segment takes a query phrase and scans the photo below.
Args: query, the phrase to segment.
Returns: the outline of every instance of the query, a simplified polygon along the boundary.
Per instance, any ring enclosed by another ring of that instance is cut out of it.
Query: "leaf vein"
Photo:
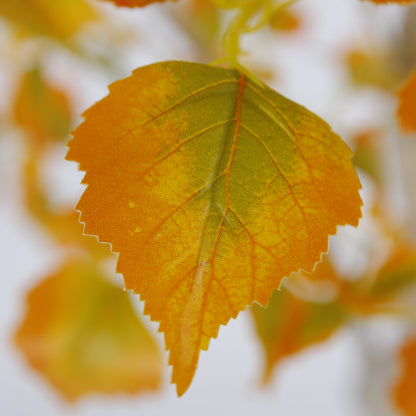
[[[283,274],[284,270],[281,264],[281,262],[270,250],[270,248],[263,245],[257,241],[253,235],[236,212],[230,208],[230,209],[233,213],[243,229],[246,232],[250,239],[253,245],[258,247],[262,249],[264,251],[276,262],[280,269]]]
[[[310,165],[302,151],[302,150],[299,144],[300,140],[295,128],[292,124],[280,109],[270,100],[266,97],[256,88],[250,84],[246,84],[250,89],[267,103],[268,103],[273,110],[284,120],[291,133],[289,136],[296,144],[299,153],[307,168],[309,172],[310,177],[315,188],[317,193],[325,204],[326,199],[322,195],[316,183],[311,166]],[[313,139],[312,135],[309,137]],[[328,209],[328,214],[330,211]]]
[[[229,119],[231,120],[226,120],[212,124],[187,137],[178,143],[175,147],[162,157],[157,160],[145,171],[139,176],[138,180],[142,180],[145,177],[156,167],[161,163],[166,160],[180,149],[181,147],[195,139],[218,127],[225,125],[235,120],[236,119]]]
[[[210,89],[215,88],[221,85],[226,84],[233,83],[237,83],[237,79],[226,79],[217,82],[205,85],[201,88],[197,89],[186,95],[167,108],[152,116],[148,119],[126,131],[120,138],[121,139],[125,138],[129,134],[133,133],[136,130],[154,121],[160,117],[165,115],[179,106],[189,99],[195,97],[204,92]]]
[[[201,311],[201,317],[199,325],[199,332],[197,342],[198,348],[201,344],[204,318],[204,312],[206,308],[208,293],[209,293],[214,279],[215,257],[222,232],[227,212],[230,208],[230,193],[229,189],[230,185],[230,170],[234,160],[235,152],[239,135],[241,120],[241,104],[244,88],[247,85],[244,73],[240,75],[238,82],[238,87],[235,112],[236,126],[233,142],[228,162],[225,170],[226,180],[226,206],[219,225],[217,234],[211,256],[209,260],[211,267],[210,279],[206,290],[203,296]],[[192,359],[192,367],[194,368],[198,359],[198,354],[196,350]]]
[[[141,247],[145,247],[148,243],[155,235],[158,230],[176,214],[183,210],[183,209],[199,195],[205,191],[214,183],[226,173],[222,172],[213,179],[201,187],[191,195],[182,203],[178,206],[158,223],[158,224],[149,235],[149,236],[145,241]],[[143,254],[141,252],[139,255]]]
[[[294,201],[300,212],[302,216],[309,235],[308,244],[309,244],[308,251],[310,251],[311,235],[312,235],[310,225],[308,220],[304,209],[295,193],[292,185],[283,171],[280,166],[278,161],[277,161],[269,148],[265,142],[254,132],[248,127],[243,124],[240,126],[247,131],[250,135],[256,139],[259,144],[261,144],[272,161],[276,169],[284,180],[291,194]]]

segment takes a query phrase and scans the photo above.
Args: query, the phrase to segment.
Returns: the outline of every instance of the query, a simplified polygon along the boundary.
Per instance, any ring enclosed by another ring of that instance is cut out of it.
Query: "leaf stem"
[[[274,14],[291,5],[298,0],[288,0],[277,5],[274,4],[274,0],[214,0],[215,4],[220,8],[228,10],[238,9],[236,14],[229,24],[224,33],[222,43],[225,56],[215,62],[220,62],[227,61],[230,67],[239,69],[246,73],[250,73],[239,63],[239,57],[243,52],[240,47],[240,39],[241,35],[255,31],[266,25],[270,20]],[[254,18],[259,15],[258,21],[253,24],[250,24]]]

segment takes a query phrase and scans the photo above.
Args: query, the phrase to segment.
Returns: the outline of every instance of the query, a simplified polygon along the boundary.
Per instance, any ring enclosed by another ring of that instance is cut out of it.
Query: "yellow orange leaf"
[[[390,3],[403,4],[407,4],[414,3],[416,0],[360,0],[363,1],[370,1],[377,4],[386,4]]]
[[[110,85],[110,94],[85,113],[85,121],[74,131],[67,158],[79,162],[81,170],[86,171],[83,182],[89,185],[77,206],[87,234],[97,235],[102,242],[110,242],[114,251],[119,253],[118,270],[124,275],[126,287],[139,293],[152,319],[161,322],[160,330],[164,332],[178,394],[184,393],[191,381],[197,365],[200,349],[207,349],[210,339],[217,336],[219,327],[255,301],[266,306],[273,290],[278,288],[283,277],[300,268],[311,271],[327,248],[329,235],[335,233],[337,224],[358,224],[361,202],[358,191],[360,184],[351,162],[351,151],[321,118],[266,87],[255,82],[236,70],[183,62],[164,62],[137,69],[132,76]]]
[[[25,205],[30,214],[41,221],[50,214],[50,210],[49,203],[43,188],[40,183],[39,172],[39,168],[41,163],[41,159],[38,152],[35,154],[31,154],[24,165],[22,171],[22,176],[23,198]]]
[[[352,314],[359,316],[366,316],[378,314],[395,313],[401,309],[405,309],[406,305],[403,301],[405,297],[409,295],[410,291],[416,289],[416,250],[411,244],[403,242],[398,242],[397,245],[377,271],[371,269],[358,278],[353,281],[338,279],[337,302],[343,305],[350,310]]]
[[[100,392],[109,394],[119,392],[134,393],[149,389],[157,389],[159,385],[161,365],[160,353],[154,341],[137,317],[129,301],[127,294],[111,284],[95,264],[85,260],[69,259],[62,269],[42,282],[28,294],[26,314],[15,335],[15,344],[25,356],[30,365],[38,371],[69,401],[89,393]]]
[[[20,36],[36,36],[40,35],[52,37],[62,40],[71,36],[77,32],[83,24],[95,18],[95,14],[89,4],[84,0],[15,0],[11,1],[8,0],[4,1],[0,1],[0,15],[6,18],[8,22],[14,26]]]
[[[341,305],[334,302],[324,303],[315,303],[299,299],[284,289],[274,292],[267,308],[263,308],[257,304],[253,306],[252,311],[257,331],[265,352],[265,361],[264,382],[268,381],[276,365],[283,359],[302,350],[307,347],[325,340],[347,321],[348,315]]]
[[[267,382],[276,366],[283,358],[296,353],[313,344],[323,341],[342,325],[348,322],[352,319],[385,313],[388,302],[394,302],[401,294],[408,293],[410,288],[416,286],[416,252],[410,245],[400,244],[391,254],[373,279],[369,282],[369,277],[365,276],[355,281],[344,280],[336,273],[326,255],[312,274],[294,273],[285,282],[283,289],[273,294],[269,306],[265,309],[254,304],[252,310],[257,332],[264,349],[266,362],[265,364],[264,381]],[[328,284],[322,286],[323,281]]]
[[[301,26],[301,21],[299,17],[296,13],[289,9],[285,8],[279,10],[275,13],[274,13],[270,20],[270,25],[272,29],[281,31],[290,32],[298,30]]]
[[[64,92],[51,85],[49,85],[42,75],[38,67],[26,73],[21,80],[15,99],[13,111],[15,122],[26,130],[29,136],[34,142],[36,147],[42,145],[49,139],[58,139],[67,138],[70,131],[70,126],[72,117],[69,100]]]
[[[401,374],[394,387],[393,394],[397,407],[402,411],[404,416],[414,416],[416,413],[416,398],[415,394],[416,388],[416,338],[411,338],[403,345],[400,352],[401,367]]]
[[[355,149],[354,152],[353,162],[355,166],[362,170],[373,179],[376,184],[381,187],[383,180],[383,174],[381,157],[382,137],[383,131],[376,129],[367,129],[358,133],[354,138]]]
[[[379,271],[375,280],[369,292],[369,298],[372,298],[373,302],[385,302],[392,299],[401,292],[408,291],[410,287],[416,285],[416,249],[410,245],[400,244],[390,255]]]
[[[352,81],[358,85],[367,85],[389,90],[395,89],[404,76],[403,67],[400,61],[394,56],[393,51],[387,49],[383,50],[376,50],[381,48],[375,45],[373,48],[368,47],[364,49],[357,48],[350,51],[346,57],[347,65]]]
[[[144,7],[153,3],[159,3],[167,1],[168,0],[102,0],[105,1],[110,1],[119,6],[134,8],[135,7]]]
[[[407,82],[404,86],[400,91],[398,95],[399,100],[398,115],[399,120],[402,128],[405,132],[411,132],[416,133],[416,69]]]

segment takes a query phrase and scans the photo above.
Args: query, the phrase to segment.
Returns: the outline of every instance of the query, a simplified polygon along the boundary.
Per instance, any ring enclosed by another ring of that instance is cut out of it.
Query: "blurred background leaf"
[[[15,335],[15,343],[32,367],[38,371],[68,400],[74,400],[85,394],[96,392],[109,394],[119,392],[135,394],[143,390],[158,389],[161,378],[161,356],[157,345],[138,318],[130,303],[127,293],[112,284],[98,266],[96,261],[73,258],[68,258],[60,270],[40,282],[28,295],[26,314]]]
[[[60,41],[64,41],[72,36],[86,23],[95,19],[96,15],[89,3],[83,0],[58,0],[54,1],[46,0],[11,0],[11,1],[0,1],[0,14],[8,23],[12,25],[17,34],[21,37],[40,36],[45,36],[54,38]]]

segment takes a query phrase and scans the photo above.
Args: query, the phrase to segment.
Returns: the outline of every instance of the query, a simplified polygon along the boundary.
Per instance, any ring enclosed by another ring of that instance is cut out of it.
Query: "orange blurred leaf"
[[[416,0],[360,0],[363,1],[370,1],[377,4],[386,4],[391,3],[402,4],[406,4],[415,3]]]
[[[274,13],[270,20],[270,26],[275,30],[283,31],[288,32],[292,32],[298,30],[301,26],[301,21],[298,15],[292,10],[285,8],[281,9]]]
[[[343,280],[332,266],[327,256],[317,266],[313,274],[293,273],[285,282],[283,289],[273,293],[269,306],[265,309],[254,304],[252,310],[258,335],[264,347],[266,362],[264,377],[264,382],[268,381],[276,365],[285,357],[296,353],[313,344],[323,341],[342,325],[353,319],[358,319],[385,313],[387,304],[397,301],[402,294],[408,294],[410,289],[416,287],[416,252],[412,246],[401,243],[390,255],[373,278],[365,276],[355,281]]]
[[[17,32],[21,36],[49,36],[60,40],[64,40],[73,35],[80,29],[82,25],[94,19],[96,15],[89,4],[84,0],[12,0],[0,1],[0,15],[6,18],[9,23],[13,25]]]
[[[84,181],[88,186],[77,206],[87,234],[97,235],[102,242],[110,242],[114,251],[119,253],[118,269],[124,276],[127,288],[139,293],[152,319],[160,322],[173,367],[173,380],[180,395],[188,388],[196,368],[200,349],[207,349],[210,339],[217,336],[219,328],[255,301],[266,305],[273,290],[278,288],[283,277],[300,268],[311,271],[327,247],[329,234],[335,234],[337,225],[359,223],[361,201],[358,191],[360,184],[351,162],[351,151],[331,130],[329,126],[315,115],[263,85],[258,84],[236,70],[183,62],[165,62],[137,69],[133,75],[110,86],[110,94],[85,113],[85,122],[75,130],[66,158],[80,162],[80,169],[86,171]]]
[[[25,356],[30,365],[38,371],[68,400],[74,400],[83,395],[95,392],[109,393],[124,392],[132,394],[149,389],[159,388],[161,364],[160,353],[154,341],[136,315],[125,292],[112,285],[93,262],[70,258],[59,271],[43,281],[28,294],[26,314],[15,335],[15,344]]]
[[[368,47],[364,49],[359,48],[349,51],[346,57],[346,62],[352,81],[359,86],[366,85],[389,90],[395,89],[404,76],[402,63],[396,57],[393,51],[383,46],[380,51],[380,46],[375,45],[372,47]]]
[[[353,140],[355,147],[353,161],[354,165],[363,171],[372,178],[372,179],[380,188],[383,183],[382,145],[383,131],[375,128],[373,129],[367,129],[363,130],[356,135]]]
[[[397,245],[379,271],[375,280],[369,292],[370,297],[373,302],[377,302],[379,303],[391,300],[401,292],[408,291],[410,287],[416,285],[416,251],[415,247],[405,243]]]
[[[416,398],[415,394],[416,388],[416,338],[410,338],[402,347],[400,353],[400,357],[402,372],[394,387],[393,392],[394,399],[397,406],[405,416],[414,416],[416,413]]]
[[[404,242],[400,242],[392,251],[377,271],[369,271],[356,280],[351,281],[339,279],[338,295],[337,301],[351,311],[351,313],[361,317],[382,314],[390,313],[394,315],[398,312],[406,312],[409,308],[406,306],[405,297],[416,290],[416,251],[414,246]]]
[[[43,187],[40,182],[39,174],[39,170],[42,160],[39,155],[39,152],[34,152],[29,155],[23,167],[22,172],[23,201],[29,213],[37,219],[43,221],[50,213],[50,205]]]
[[[13,113],[15,122],[26,130],[29,136],[33,141],[36,147],[43,146],[48,139],[67,139],[69,133],[72,116],[69,100],[64,92],[49,84],[43,77],[39,68],[35,68],[27,72],[21,79],[14,102]]]
[[[263,381],[267,382],[272,374],[273,369],[281,360],[302,350],[314,344],[324,341],[348,320],[347,310],[343,309],[341,305],[335,302],[319,303],[299,299],[284,288],[274,292],[267,308],[263,308],[258,305],[254,305],[252,310],[257,332],[264,349],[266,362]]]
[[[409,132],[416,133],[416,69],[401,90],[399,91],[398,96],[399,101],[398,114],[399,121],[404,132]]]
[[[135,7],[144,7],[154,3],[159,3],[169,1],[167,0],[100,0],[103,1],[108,1],[112,2],[118,6],[134,8]]]

